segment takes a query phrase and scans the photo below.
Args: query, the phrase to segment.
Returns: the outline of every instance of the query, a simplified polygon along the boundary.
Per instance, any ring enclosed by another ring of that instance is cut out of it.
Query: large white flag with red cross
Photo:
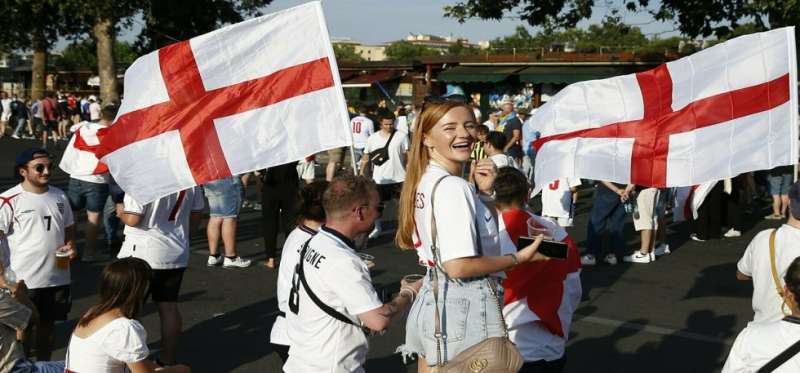
[[[304,158],[309,154],[350,144],[349,118],[327,29],[319,2],[310,2],[299,6],[232,25],[158,50],[137,59],[125,73],[124,97],[116,120],[110,128],[97,153],[121,187],[142,204],[168,194],[210,181]]]
[[[70,129],[73,134],[63,154],[59,167],[68,174],[72,176],[82,176],[97,175],[109,172],[106,164],[99,161],[95,153],[108,129],[106,125],[99,123],[88,122],[84,121],[74,125]]]
[[[658,187],[688,186],[735,176],[741,173],[795,163],[798,159],[797,74],[794,26],[739,37],[645,72],[606,79],[581,82],[568,86],[538,110],[531,119],[531,124],[541,132],[541,138],[533,143],[537,151],[535,170],[536,193],[543,185],[560,178],[583,178]]]

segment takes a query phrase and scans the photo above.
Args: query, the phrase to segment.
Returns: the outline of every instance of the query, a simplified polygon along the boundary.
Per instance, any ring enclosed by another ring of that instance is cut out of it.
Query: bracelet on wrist
[[[505,255],[511,257],[513,262],[512,263],[510,267],[514,267],[518,265],[519,263],[519,261],[515,253],[510,253]]]

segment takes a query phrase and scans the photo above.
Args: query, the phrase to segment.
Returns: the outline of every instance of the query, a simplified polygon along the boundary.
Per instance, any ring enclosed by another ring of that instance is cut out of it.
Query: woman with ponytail
[[[396,237],[397,245],[405,249],[416,249],[421,264],[428,268],[422,287],[410,311],[406,327],[406,344],[398,349],[405,356],[417,354],[419,372],[426,372],[438,363],[444,364],[466,349],[489,338],[503,336],[504,332],[498,308],[494,285],[503,272],[519,264],[546,259],[536,251],[541,239],[517,252],[500,253],[497,219],[492,198],[496,169],[491,160],[480,160],[475,167],[474,186],[461,177],[464,163],[469,161],[472,145],[475,140],[469,133],[477,125],[472,109],[463,102],[443,100],[428,100],[424,106],[413,135],[406,176],[399,203],[399,226]],[[436,338],[435,311],[438,303],[441,338]],[[438,297],[434,302],[434,287],[438,287]]]

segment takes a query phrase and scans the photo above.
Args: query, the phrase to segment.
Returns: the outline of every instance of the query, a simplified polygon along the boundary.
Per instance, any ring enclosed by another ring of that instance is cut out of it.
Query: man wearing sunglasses
[[[74,239],[75,234],[73,214],[64,191],[48,185],[53,165],[50,155],[44,149],[28,149],[16,157],[14,173],[20,184],[0,194],[0,250],[2,254],[2,270],[9,268],[16,274],[18,281],[24,281],[28,288],[28,295],[39,312],[39,322],[34,324],[37,361],[49,361],[53,343],[53,322],[66,320],[71,306],[69,264],[59,263],[57,257],[68,257],[71,261],[76,255]]]

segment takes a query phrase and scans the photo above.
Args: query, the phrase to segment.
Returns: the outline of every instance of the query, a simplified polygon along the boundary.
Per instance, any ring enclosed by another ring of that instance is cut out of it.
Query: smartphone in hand
[[[538,250],[539,253],[552,259],[566,260],[568,253],[568,247],[566,243],[558,241],[545,240],[540,243]],[[518,251],[530,245],[534,242],[535,238],[531,237],[526,237],[519,237],[517,245]]]

